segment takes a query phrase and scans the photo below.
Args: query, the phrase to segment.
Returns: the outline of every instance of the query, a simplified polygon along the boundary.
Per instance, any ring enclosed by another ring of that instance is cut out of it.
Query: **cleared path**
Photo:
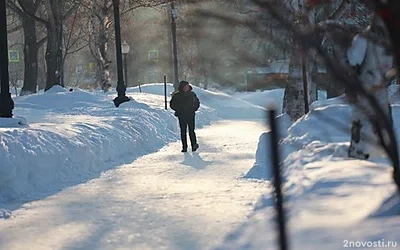
[[[268,191],[267,183],[242,179],[241,177],[252,166],[259,136],[264,129],[260,122],[244,121],[222,121],[197,131],[200,147],[197,153],[188,152],[184,154],[180,152],[181,147],[180,142],[172,143],[155,153],[144,156],[131,163],[105,173],[99,178],[77,186],[72,187],[46,199],[29,203],[12,213],[16,218],[0,221],[0,249],[41,249],[195,249],[211,249],[218,246],[230,232],[242,223],[251,212],[255,203],[262,194]]]

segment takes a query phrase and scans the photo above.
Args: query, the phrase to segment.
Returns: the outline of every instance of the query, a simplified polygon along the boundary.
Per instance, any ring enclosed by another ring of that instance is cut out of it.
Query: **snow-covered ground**
[[[179,139],[178,135],[177,120],[168,106],[167,112],[164,108],[164,88],[162,84],[154,84],[141,87],[144,93],[139,93],[137,88],[129,89],[127,93],[132,96],[134,100],[124,104],[119,108],[114,108],[112,100],[116,93],[105,94],[101,92],[91,93],[75,89],[71,92],[60,87],[55,87],[44,93],[15,98],[14,119],[0,119],[1,144],[0,151],[0,201],[10,201],[17,198],[27,200],[39,198],[59,190],[64,187],[80,183],[97,176],[103,171],[132,161],[138,157],[158,150],[168,143]],[[234,118],[243,119],[250,119],[259,118],[263,113],[263,109],[224,94],[210,92],[194,88],[202,103],[196,119],[197,128],[208,125],[218,117],[229,117],[234,113]],[[172,91],[172,85],[168,85],[168,94]],[[248,109],[255,110],[249,114]],[[17,123],[27,124],[22,126]]]
[[[200,145],[199,152],[182,154],[180,142],[171,143],[157,152],[143,156],[114,170],[108,171],[97,178],[83,184],[72,187],[47,198],[25,204],[19,209],[13,212],[13,218],[0,223],[0,245],[7,249],[137,249],[211,249],[223,242],[224,236],[240,225],[252,211],[255,202],[269,188],[265,182],[244,180],[240,178],[252,163],[259,133],[265,129],[260,123],[248,121],[222,121],[197,131]],[[241,134],[233,132],[238,130],[245,131]]]
[[[196,119],[200,148],[198,153],[181,153],[176,119],[170,109],[164,110],[163,84],[142,85],[142,93],[136,88],[130,88],[127,93],[135,100],[115,108],[112,103],[115,93],[87,92],[75,89],[71,92],[57,87],[47,92],[14,99],[16,106],[14,113],[17,118],[0,120],[0,210],[0,245],[0,249],[252,249],[277,249],[274,219],[273,201],[271,196],[268,148],[266,141],[269,137],[264,124],[266,97],[278,103],[283,92],[279,90],[230,95],[193,88],[202,103]],[[355,245],[359,248],[383,249],[382,246],[395,245],[394,249],[400,248],[400,220],[391,214],[398,213],[400,200],[391,179],[391,168],[384,157],[377,152],[370,161],[351,160],[346,157],[349,143],[350,108],[340,97],[314,103],[310,113],[293,123],[284,114],[278,117],[282,140],[280,144],[285,183],[284,189],[289,228],[291,249],[341,249]],[[400,124],[400,105],[393,104],[394,121]],[[173,92],[169,84],[167,93]]]
[[[1,134],[0,161],[1,165],[0,174],[0,200],[7,202],[17,198],[27,200],[39,198],[55,192],[64,187],[76,184],[98,176],[102,171],[116,167],[123,163],[130,162],[139,156],[156,151],[166,144],[177,139],[176,118],[169,112],[164,111],[162,107],[156,108],[151,107],[147,104],[131,101],[119,109],[114,108],[111,95],[84,92],[77,89],[71,92],[59,87],[55,87],[45,93],[15,98],[15,108],[14,113],[16,117],[21,116],[27,121],[28,125],[0,128]],[[210,109],[204,108],[199,111],[203,119],[199,119],[199,125],[209,124],[213,115]],[[0,124],[4,124],[7,119],[3,119]]]
[[[238,92],[233,94],[233,96],[251,103],[258,106],[262,107],[266,107],[272,104],[276,107],[278,115],[282,113],[283,101],[284,93],[284,89],[274,89],[272,90],[268,90],[260,91],[260,90],[253,92]],[[323,100],[327,98],[326,95],[326,91],[319,90],[318,93],[318,100]]]
[[[286,115],[282,115],[277,118],[279,124],[281,141],[280,140],[281,163],[284,169],[284,191],[288,221],[289,243],[292,249],[400,249],[400,238],[398,234],[400,227],[400,197],[392,179],[392,168],[385,157],[378,149],[369,161],[354,160],[347,157],[350,138],[350,107],[344,101],[343,96],[314,103],[309,113],[292,124]],[[226,237],[226,241],[219,249],[277,249],[277,239],[273,205],[271,194],[265,194],[260,200],[249,220],[236,230]],[[266,132],[261,135],[256,155],[256,162],[246,175],[247,178],[270,180],[272,175],[270,164],[269,145],[270,132]],[[400,105],[393,104],[393,115],[396,127],[400,126]],[[400,130],[398,129],[396,138],[400,138]]]
[[[221,243],[224,236],[241,223],[252,210],[254,202],[268,189],[264,181],[248,181],[240,178],[253,163],[259,135],[266,130],[262,120],[265,110],[226,94],[194,89],[202,103],[196,119],[200,146],[199,153],[181,154],[177,120],[170,109],[164,110],[163,84],[142,85],[142,94],[135,88],[129,89],[127,94],[135,99],[116,108],[111,103],[116,93],[87,92],[76,89],[71,92],[57,86],[47,92],[14,99],[16,106],[14,113],[17,118],[1,120],[1,175],[0,198],[1,217],[9,219],[0,222],[0,249],[60,249],[64,248],[93,249],[115,249],[123,246],[129,249],[173,249],[177,247],[183,249],[201,249],[214,247]],[[56,231],[60,233],[58,237],[48,237]],[[199,129],[212,123],[214,125]],[[172,91],[169,84],[168,93]]]

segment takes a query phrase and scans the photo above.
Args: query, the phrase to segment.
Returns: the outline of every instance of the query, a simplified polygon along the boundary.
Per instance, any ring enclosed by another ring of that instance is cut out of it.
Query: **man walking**
[[[196,135],[194,131],[195,127],[195,112],[199,109],[200,103],[199,99],[196,95],[192,90],[192,88],[187,81],[181,81],[179,85],[178,91],[172,97],[170,102],[170,106],[175,112],[175,116],[177,116],[179,120],[180,130],[181,134],[182,148],[182,152],[187,152],[187,126],[189,129],[189,135],[192,148],[193,152],[197,150],[199,146],[197,142]]]

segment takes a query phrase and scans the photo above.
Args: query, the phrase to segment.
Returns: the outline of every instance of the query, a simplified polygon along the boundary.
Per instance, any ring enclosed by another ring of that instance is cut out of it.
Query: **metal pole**
[[[167,77],[164,73],[164,90],[165,104],[165,110],[167,110]]]
[[[248,90],[248,74],[246,70],[245,75],[245,92],[249,91]]]
[[[174,4],[174,2],[171,2],[171,28],[172,36],[173,54],[174,74],[174,81],[173,83],[175,92],[177,89],[178,91],[179,83],[178,62],[177,52],[177,48],[176,29],[176,10]]]
[[[6,0],[0,0],[0,85],[1,83],[0,92],[0,117],[8,118],[12,118],[12,111],[14,108],[14,103],[11,97],[10,89],[9,84],[8,58],[7,24],[6,9]]]
[[[125,82],[125,86],[128,87],[128,81],[127,79],[128,75],[127,71],[128,73],[127,68],[127,54],[124,54],[124,70]]]
[[[304,103],[305,113],[306,115],[309,111],[309,107],[308,92],[308,87],[307,70],[307,60],[306,56],[307,56],[305,52],[303,52],[302,55],[302,62],[301,60],[302,66],[302,71],[303,85],[304,99]]]
[[[114,14],[115,37],[116,50],[117,68],[117,74],[118,78],[116,90],[118,94],[118,96],[113,100],[116,107],[119,107],[119,105],[125,102],[129,101],[129,99],[126,95],[126,87],[124,83],[123,77],[122,58],[121,42],[120,23],[120,17],[119,4],[120,4],[119,0],[113,0]]]
[[[280,159],[278,147],[278,128],[276,125],[275,114],[275,110],[271,109],[273,110],[268,111],[271,132],[270,133],[271,136],[270,145],[272,157],[272,162],[274,173],[273,177],[274,193],[276,199],[272,199],[275,201],[275,207],[277,214],[277,221],[279,233],[279,244],[281,250],[287,250],[288,246],[285,225],[285,217],[283,205],[283,197],[281,188],[282,184],[281,174],[280,169]]]

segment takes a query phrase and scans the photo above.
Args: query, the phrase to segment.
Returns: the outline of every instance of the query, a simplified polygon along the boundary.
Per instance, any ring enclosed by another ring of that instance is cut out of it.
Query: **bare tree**
[[[37,88],[38,72],[38,54],[39,48],[46,42],[46,37],[38,39],[37,23],[35,21],[27,12],[36,15],[42,3],[42,0],[7,0],[7,7],[12,11],[18,15],[20,20],[24,35],[24,83],[20,95],[25,95],[33,93],[36,93]],[[24,5],[24,9],[20,8]]]
[[[101,84],[101,88],[105,91],[109,90],[111,86],[110,71],[110,67],[111,61],[108,54],[108,44],[110,37],[110,32],[109,30],[112,25],[112,0],[101,1],[95,0],[91,0],[89,8],[90,14],[90,19],[89,46],[91,53],[95,60],[97,65],[97,75],[100,79]]]
[[[316,22],[311,19],[312,13],[322,6],[327,6],[334,1],[286,1],[264,0],[252,0],[251,2],[268,15],[270,19],[279,24],[275,29],[281,32],[275,32],[276,36],[272,36],[257,20],[240,20],[218,13],[202,13],[203,16],[218,18],[235,25],[243,25],[257,33],[261,38],[273,40],[279,46],[288,46],[287,40],[296,46],[299,56],[308,53],[317,53],[335,79],[334,83],[346,89],[346,98],[354,106],[353,118],[352,139],[349,156],[365,159],[369,157],[371,150],[364,146],[377,146],[384,150],[393,162],[394,170],[394,176],[396,183],[400,187],[399,158],[395,134],[391,123],[390,108],[387,99],[387,77],[392,76],[388,72],[392,65],[392,56],[397,54],[397,60],[400,60],[400,50],[389,43],[389,37],[396,42],[400,41],[400,30],[397,25],[400,19],[395,17],[400,14],[400,4],[395,1],[388,1],[384,3],[380,1],[371,1],[378,7],[379,13],[385,18],[386,24],[392,36],[387,35],[383,26],[376,18],[369,31],[362,31],[358,24],[349,24],[336,19],[341,19],[342,15],[350,5],[359,1],[343,1],[338,3],[327,19],[320,20]],[[325,40],[330,40],[336,47],[338,58],[331,57],[323,46]],[[295,69],[297,83],[293,95],[300,95],[302,89],[299,84],[302,72],[298,65]],[[355,49],[358,55],[366,55],[358,62],[349,55]],[[290,33],[290,39],[282,36],[282,32]],[[292,106],[288,111],[298,108],[301,102]],[[362,35],[363,39],[353,39],[357,33]],[[296,112],[292,119],[302,115],[302,111]],[[299,9],[304,10],[301,18],[297,17]],[[364,53],[359,52],[362,47],[358,43],[364,44]],[[328,119],[332,122],[336,120],[332,117]],[[293,5],[301,6],[297,10]],[[299,59],[295,64],[300,65]],[[287,98],[291,101],[296,98]],[[374,10],[369,9],[371,14]]]
[[[97,65],[97,81],[100,82],[101,87],[104,91],[108,91],[111,86],[110,70],[112,61],[109,54],[108,46],[113,36],[112,27],[113,29],[113,9],[112,0],[91,0],[85,2],[85,6],[88,12],[88,16],[90,16],[89,46],[91,53],[95,60]],[[130,0],[126,0],[121,3],[122,8],[121,13],[123,17],[127,16],[135,10],[144,7],[152,7],[167,3],[170,1],[168,0],[163,1],[161,0],[138,0],[134,1]]]
[[[43,5],[45,10],[43,16],[36,15],[29,10],[28,9],[24,2],[20,1],[19,4],[22,10],[33,19],[45,26],[47,31],[47,45],[45,57],[46,63],[46,84],[45,91],[56,85],[62,85],[63,81],[61,79],[62,75],[63,55],[62,46],[63,48],[63,29],[65,21],[76,11],[81,1],[72,0],[68,1],[58,0],[43,0]]]
[[[66,60],[68,56],[79,52],[84,49],[88,46],[87,38],[88,36],[87,27],[88,27],[85,16],[86,13],[80,4],[69,19],[65,20],[64,24],[63,35],[63,55],[61,69],[62,69],[61,74],[61,85],[64,86],[65,76],[66,71],[65,68]]]

